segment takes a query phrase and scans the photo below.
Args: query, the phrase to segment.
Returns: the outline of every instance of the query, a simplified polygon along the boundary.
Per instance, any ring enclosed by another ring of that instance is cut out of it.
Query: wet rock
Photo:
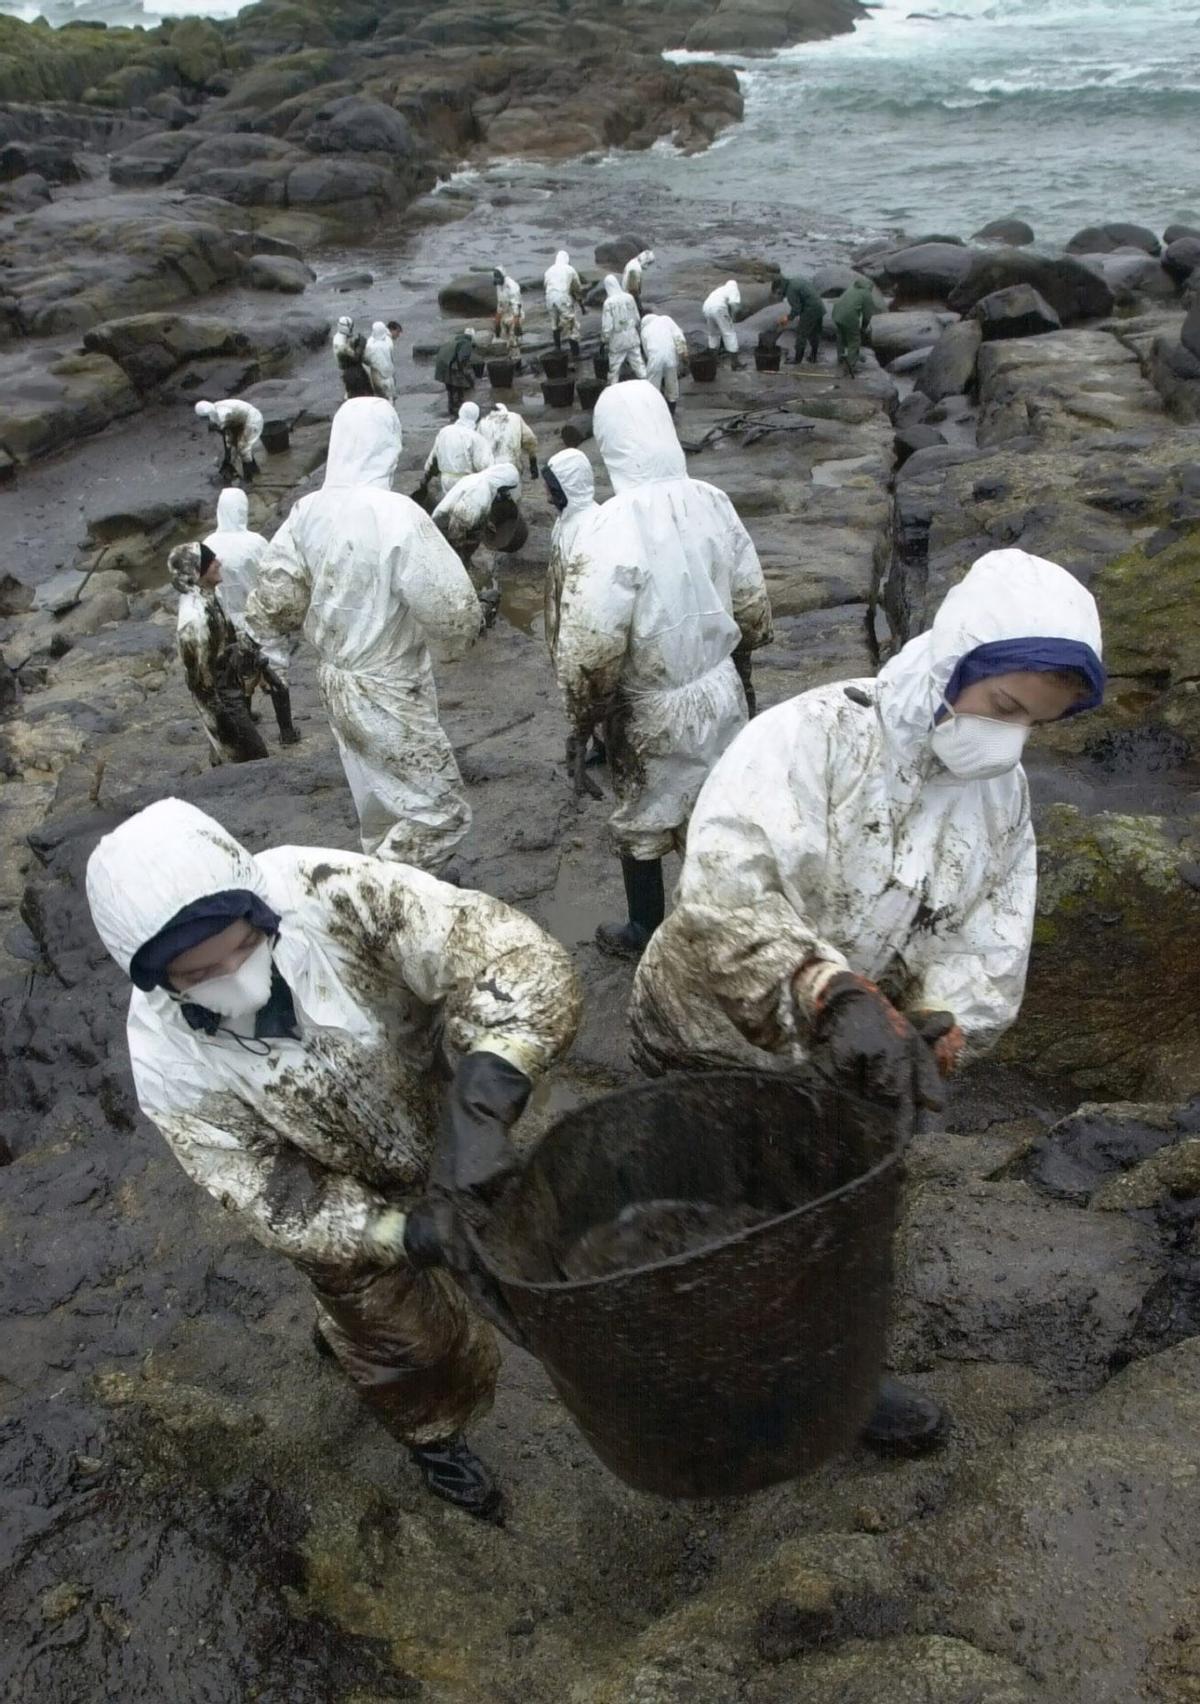
[[[945,438],[933,425],[916,424],[897,431],[895,439],[897,468],[904,466],[911,456],[921,450],[945,444]]]
[[[385,153],[394,161],[422,155],[424,151],[404,116],[381,102],[348,95],[319,109],[311,126],[305,133],[303,145],[315,153]]]
[[[9,183],[31,174],[36,174],[49,184],[68,184],[78,182],[82,176],[76,158],[77,149],[75,144],[67,139],[46,138],[35,142],[13,141],[0,145],[0,183]]]
[[[855,19],[863,14],[853,0],[737,0],[719,0],[715,10],[690,27],[683,43],[691,51],[736,52],[761,53],[805,41],[818,40],[853,29]]]
[[[200,140],[199,136],[175,129],[136,139],[114,155],[108,164],[112,183],[122,187],[141,187],[161,184],[172,178]]]
[[[1184,321],[1180,334],[1180,342],[1184,349],[1196,359],[1200,359],[1200,303],[1196,303],[1189,311]]]
[[[608,269],[623,268],[627,261],[653,245],[644,237],[618,236],[599,243],[594,250],[594,259],[596,264]]]
[[[374,275],[370,271],[349,269],[328,275],[321,279],[322,286],[340,293],[353,290],[368,289],[374,282]]]
[[[898,430],[921,424],[926,419],[933,405],[930,398],[915,390],[902,400],[896,414],[895,425]]]
[[[1059,316],[1064,325],[1072,325],[1087,319],[1104,317],[1112,312],[1115,297],[1106,282],[1073,256],[1051,258],[1015,247],[973,252],[964,273],[949,295],[948,306],[961,313],[967,313],[985,296],[1018,284],[1029,284],[1038,291]]]
[[[301,261],[282,256],[254,255],[244,265],[244,276],[247,283],[255,289],[293,294],[301,294],[316,275]]]
[[[1172,1106],[1141,1103],[1094,1103],[1085,1105],[1034,1140],[1021,1168],[1040,1189],[1060,1198],[1085,1206],[1102,1186],[1119,1174],[1130,1172],[1155,1153],[1177,1141],[1181,1130]]]
[[[946,328],[926,360],[916,382],[917,389],[933,401],[968,390],[973,381],[983,335],[981,326],[973,319]]]
[[[482,271],[460,274],[440,288],[438,294],[438,304],[444,313],[490,321],[495,311],[495,288],[490,271]]]
[[[1031,285],[1023,284],[1000,290],[982,298],[971,310],[971,317],[980,323],[984,340],[1032,336],[1061,329],[1061,322],[1057,313]]]
[[[886,365],[897,358],[918,350],[931,348],[939,339],[947,324],[953,323],[954,316],[928,310],[920,311],[878,313],[873,316],[870,327],[872,348],[881,364]]]
[[[164,91],[149,98],[145,103],[146,110],[168,126],[169,130],[180,130],[195,122],[199,116],[198,110],[185,104],[174,92]]]
[[[1181,290],[1187,285],[1196,271],[1200,269],[1200,236],[1189,235],[1177,238],[1168,244],[1162,256],[1162,268]]]
[[[328,206],[336,204],[343,218],[356,218],[355,204],[376,212],[394,199],[394,187],[390,174],[382,167],[363,161],[337,158],[307,162],[293,168],[287,178],[287,201],[291,207]]]
[[[1030,245],[1035,241],[1035,234],[1031,226],[1024,221],[1016,218],[994,220],[973,234],[972,241],[992,242],[1005,246],[1018,247]]]
[[[856,281],[866,276],[848,264],[836,263],[829,263],[813,270],[811,281],[818,294],[827,299],[835,298],[840,295]]]
[[[932,345],[918,348],[887,363],[887,371],[894,375],[902,375],[918,372],[924,365]]]
[[[1129,247],[1140,249],[1149,255],[1158,256],[1162,246],[1155,233],[1147,228],[1134,224],[1118,222],[1111,222],[1085,228],[1077,232],[1066,245],[1068,254],[1097,254]]]
[[[966,277],[972,263],[972,252],[959,244],[938,241],[896,250],[863,261],[863,271],[894,297],[896,304],[946,301]],[[950,302],[951,307],[958,308],[958,302]]]
[[[1044,1695],[1020,1666],[966,1642],[939,1635],[884,1640],[877,1643],[854,1641],[834,1652],[807,1658],[773,1680],[756,1683],[745,1696],[753,1704],[826,1704],[835,1698],[838,1704],[879,1704],[885,1697],[889,1704],[1038,1704]]]
[[[28,356],[22,367],[8,375],[8,387],[0,414],[0,447],[18,463],[27,462],[106,427],[112,420],[132,412],[139,406],[137,394],[121,367],[106,355],[89,353],[48,357],[40,353]]]
[[[1060,443],[1094,437],[1098,431],[1131,431],[1141,427],[1158,430],[1162,421],[1161,402],[1143,373],[1136,354],[1106,331],[1076,329],[1043,334],[1033,338],[984,342],[978,357],[978,387],[980,399],[979,444],[990,445],[1031,435]]]
[[[196,359],[245,353],[249,348],[249,338],[222,319],[155,313],[104,322],[88,331],[83,340],[85,349],[108,356],[119,364],[139,390],[150,389],[186,363]]]

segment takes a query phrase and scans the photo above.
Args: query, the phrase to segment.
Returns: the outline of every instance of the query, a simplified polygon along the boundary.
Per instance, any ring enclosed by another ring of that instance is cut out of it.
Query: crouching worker
[[[189,1174],[262,1244],[291,1259],[313,1285],[319,1335],[376,1416],[410,1454],[431,1492],[478,1518],[500,1519],[501,1491],[461,1434],[491,1407],[498,1367],[494,1337],[447,1275],[412,1263],[406,1241],[410,1208],[421,1198],[441,1121],[443,1146],[477,1158],[469,1188],[483,1203],[514,1164],[507,1137],[538,1077],[569,1047],[580,1017],[580,993],[567,953],[524,916],[488,895],[455,889],[409,866],[349,852],[287,846],[251,855],[203,811],[171,798],[144,809],[101,840],[88,862],[87,889],[93,920],[105,946],[133,982],[127,1033],[137,1100]]]
[[[1036,849],[1021,753],[1033,727],[1098,706],[1105,687],[1100,626],[1094,598],[1065,569],[1016,549],[982,557],[944,600],[929,631],[912,640],[874,678],[825,685],[767,711],[735,737],[716,764],[692,812],[676,908],[649,943],[635,980],[631,1011],[635,1056],[647,1072],[803,1061],[814,1048],[852,1093],[893,1105],[940,1104],[940,1077],[992,1048],[1018,1016],[1033,934],[1036,892]],[[937,1436],[936,1406],[889,1381],[872,1427],[882,1442]]]

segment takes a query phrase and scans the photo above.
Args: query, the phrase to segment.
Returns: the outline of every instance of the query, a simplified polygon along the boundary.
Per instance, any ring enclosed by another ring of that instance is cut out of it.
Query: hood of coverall
[[[503,491],[520,488],[520,475],[517,468],[509,461],[500,461],[489,466],[479,477],[487,482],[494,497]]]
[[[648,249],[641,252],[635,257],[637,261],[643,268],[654,263],[655,259],[654,251]]]
[[[248,530],[249,505],[246,493],[237,487],[228,487],[223,490],[218,499],[216,514],[216,531],[220,533],[232,533]]]
[[[381,339],[386,338],[390,340],[390,334],[385,322],[375,321],[372,325],[371,337]]]
[[[593,467],[584,453],[572,447],[554,454],[547,464],[548,470],[554,475],[567,499],[567,507],[562,513],[566,516],[572,516],[595,502],[595,484]]]
[[[202,419],[210,419],[216,416],[216,408],[215,404],[209,401],[200,401],[195,404],[195,414]]]
[[[555,266],[568,266],[570,263],[569,251],[561,250],[556,253],[555,262]]]
[[[618,277],[613,274],[608,274],[604,280],[604,288],[607,296],[611,297],[622,292],[622,286]]]
[[[352,317],[348,315],[340,316],[337,322],[337,330],[347,334],[353,330],[353,321]]]
[[[480,411],[478,405],[469,401],[463,403],[458,412],[458,422],[470,428],[475,427],[480,419]]]
[[[393,406],[381,397],[355,397],[343,403],[334,415],[323,484],[325,489],[368,487],[389,489],[401,454],[402,442],[401,426]]]
[[[211,895],[231,890],[249,890],[268,904],[268,888],[253,856],[216,821],[194,806],[173,797],[156,802],[102,838],[87,861],[86,890],[95,926],[106,949],[128,975],[135,953],[153,938],[186,906]]]
[[[881,720],[890,741],[911,755],[927,748],[943,695],[959,660],[977,647],[999,641],[1040,638],[1073,640],[1102,655],[1101,627],[1095,599],[1068,571],[1053,563],[1016,549],[1005,549],[981,556],[941,603],[930,630],[911,640],[887,663],[878,676],[878,703]]]
[[[687,474],[686,463],[666,401],[657,387],[644,380],[632,380],[608,387],[597,401],[593,415],[593,431],[616,494],[649,482],[684,478]]]
[[[732,306],[741,306],[740,288],[736,280],[727,280],[723,288],[727,302]]]
[[[498,402],[492,405],[490,418],[497,418],[495,417],[503,418],[509,413],[507,406],[502,403]]]

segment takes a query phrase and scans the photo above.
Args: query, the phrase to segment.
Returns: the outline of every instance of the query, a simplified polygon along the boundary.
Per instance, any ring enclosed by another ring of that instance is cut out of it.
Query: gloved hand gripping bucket
[[[887,1110],[843,1097],[818,1075],[734,1071],[663,1078],[608,1096],[566,1114],[544,1136],[482,1230],[465,1232],[477,1270],[467,1286],[492,1319],[542,1361],[562,1400],[600,1459],[636,1489],[677,1498],[740,1495],[808,1472],[856,1439],[872,1408],[885,1351],[892,1280],[892,1248],[905,1128]],[[674,1200],[763,1214],[761,1222],[670,1258],[647,1246],[644,1264],[593,1278],[564,1280],[562,1263],[590,1229],[610,1223],[630,1204]]]

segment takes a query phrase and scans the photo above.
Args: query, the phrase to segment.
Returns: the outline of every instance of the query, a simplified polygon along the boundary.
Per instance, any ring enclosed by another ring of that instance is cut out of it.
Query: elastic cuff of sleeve
[[[541,1050],[535,1044],[511,1038],[490,1038],[471,1049],[471,1053],[491,1053],[503,1059],[532,1081],[539,1075],[542,1063]]]
[[[811,1019],[816,1012],[822,995],[831,980],[847,970],[846,964],[823,959],[814,959],[807,962],[793,977],[793,988],[797,1002],[805,1016]]]

